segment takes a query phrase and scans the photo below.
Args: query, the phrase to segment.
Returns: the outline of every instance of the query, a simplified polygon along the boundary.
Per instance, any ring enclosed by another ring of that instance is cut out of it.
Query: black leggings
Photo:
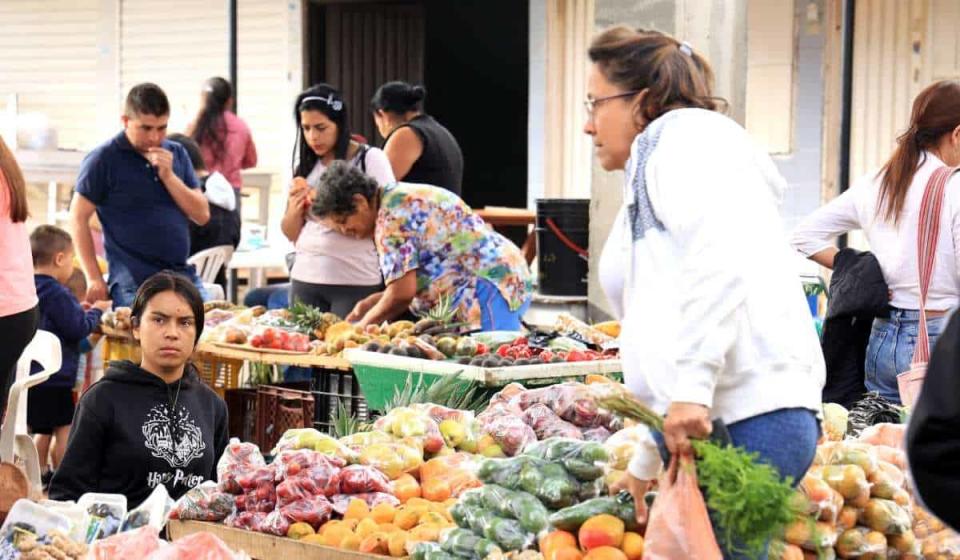
[[[359,301],[384,289],[383,285],[367,286],[312,284],[291,279],[290,304],[299,301],[318,308],[323,312],[331,312],[344,319],[353,309]]]
[[[14,381],[16,372],[16,365],[23,351],[33,338],[36,332],[39,319],[38,306],[18,314],[0,317],[0,400],[0,423],[2,423],[7,404],[10,389]]]

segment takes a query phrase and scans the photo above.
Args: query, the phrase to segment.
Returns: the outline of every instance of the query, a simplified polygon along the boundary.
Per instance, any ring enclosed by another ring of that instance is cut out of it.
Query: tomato
[[[533,355],[530,347],[520,346],[515,348],[515,354],[513,357],[516,359],[530,359]]]
[[[252,347],[258,348],[264,345],[263,339],[260,335],[256,335],[251,338],[250,343]]]
[[[478,343],[477,346],[477,350],[476,354],[479,355],[487,354],[489,352],[489,348],[484,344],[482,343]]]
[[[501,345],[497,350],[496,354],[501,357],[506,357],[508,356],[511,349],[511,346],[507,345]]]
[[[529,340],[525,337],[520,337],[516,339],[511,343],[511,346],[524,346],[528,345]]]
[[[589,361],[589,358],[585,352],[577,350],[573,350],[568,353],[566,359],[567,362],[576,362]]]
[[[554,356],[553,352],[547,350],[543,350],[539,355],[539,359],[544,363],[548,363],[552,360]]]

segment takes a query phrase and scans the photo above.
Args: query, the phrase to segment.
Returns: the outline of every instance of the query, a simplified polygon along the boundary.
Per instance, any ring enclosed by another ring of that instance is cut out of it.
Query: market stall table
[[[300,542],[296,540],[250,531],[232,528],[218,523],[171,520],[166,525],[171,541],[177,541],[189,535],[200,532],[208,532],[220,538],[234,551],[243,551],[254,560],[272,560],[280,558],[308,560],[369,560],[373,558],[386,558],[382,556],[372,555],[325,546]]]
[[[227,295],[230,301],[237,302],[238,292],[238,270],[245,269],[250,271],[248,288],[252,289],[266,285],[267,279],[267,271],[271,269],[279,269],[286,271],[286,256],[289,250],[279,247],[264,247],[256,249],[236,251],[227,265],[228,273]]]

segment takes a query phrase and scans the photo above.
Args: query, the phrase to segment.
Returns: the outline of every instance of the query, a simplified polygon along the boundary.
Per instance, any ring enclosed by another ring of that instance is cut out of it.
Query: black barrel
[[[539,292],[544,295],[563,296],[587,296],[588,268],[587,252],[589,244],[589,199],[538,199],[536,220]]]

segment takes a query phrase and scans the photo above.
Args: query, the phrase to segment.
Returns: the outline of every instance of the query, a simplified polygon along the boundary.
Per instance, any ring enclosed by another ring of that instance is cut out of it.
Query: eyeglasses
[[[643,90],[635,90],[627,92],[598,98],[587,97],[583,103],[588,117],[593,118],[596,107],[607,101],[615,99],[633,96],[639,94]]]

